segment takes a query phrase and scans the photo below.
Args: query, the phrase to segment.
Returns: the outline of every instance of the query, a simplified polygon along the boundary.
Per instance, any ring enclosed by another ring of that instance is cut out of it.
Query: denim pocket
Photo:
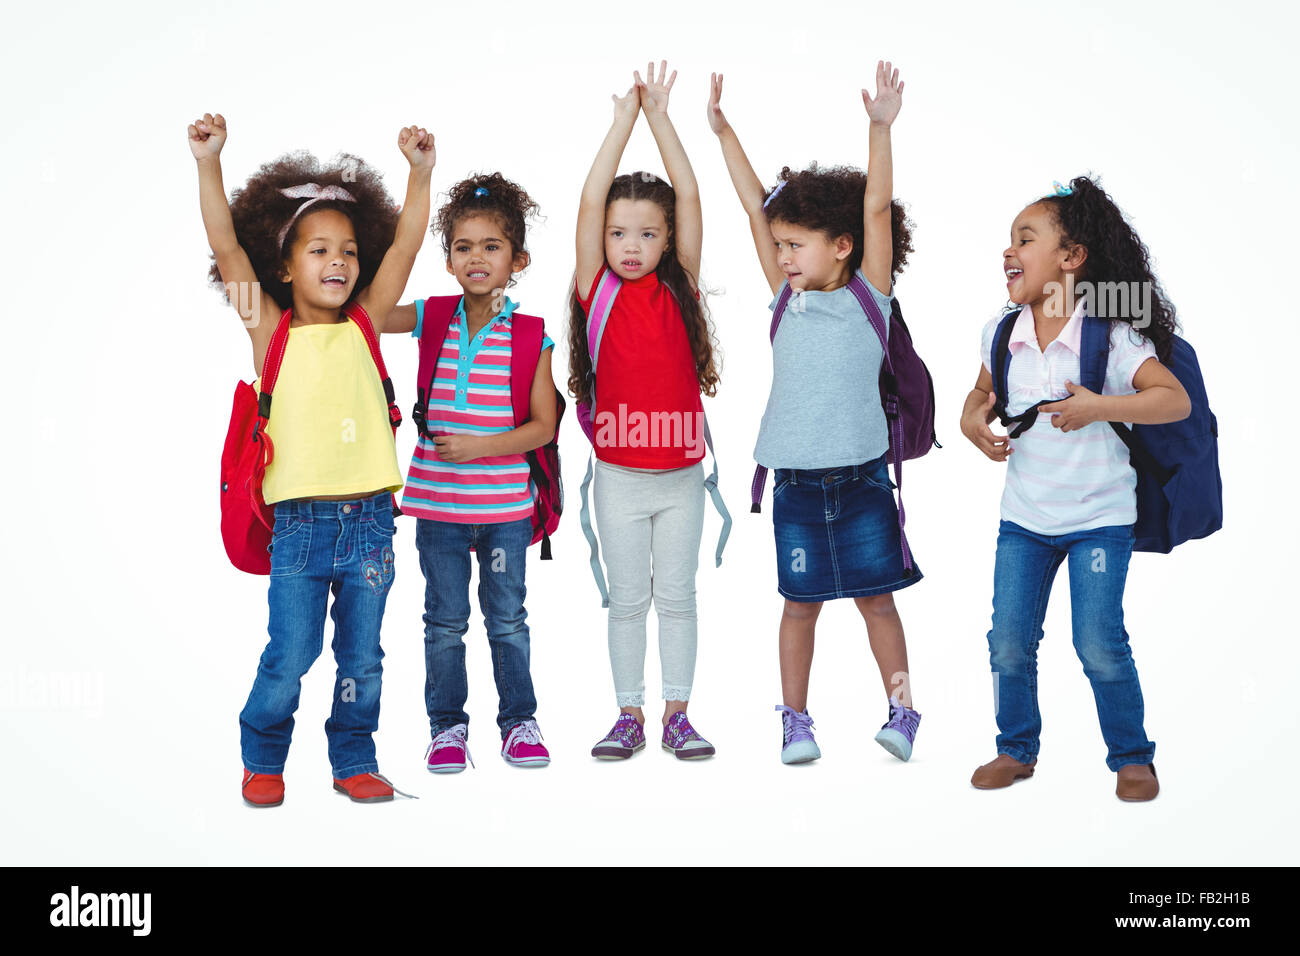
[[[889,477],[889,468],[882,457],[859,470],[859,477],[872,486],[891,493],[896,487]]]
[[[395,534],[395,521],[390,508],[379,508],[374,511],[371,517],[367,519],[365,523],[368,529],[388,538],[392,538]]]
[[[271,555],[271,577],[300,573],[306,566],[310,547],[311,531],[311,524],[294,515],[286,517],[277,516],[274,527],[270,549]]]

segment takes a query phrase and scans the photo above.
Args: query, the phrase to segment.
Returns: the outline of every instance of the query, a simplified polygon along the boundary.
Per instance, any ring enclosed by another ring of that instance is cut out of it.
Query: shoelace
[[[807,733],[811,738],[811,732],[814,725],[811,716],[806,713],[797,712],[785,705],[778,705],[774,708],[782,713],[785,742],[789,743],[798,732]]]
[[[400,790],[389,780],[384,776],[376,772],[370,772],[369,775],[382,782],[394,790],[394,792],[410,799],[419,799],[417,796],[406,793]]]
[[[464,724],[460,724],[438,734],[434,739],[426,756],[426,761],[433,752],[444,746],[455,746],[463,750],[470,765],[476,769],[469,751],[467,740],[467,729]]]
[[[896,705],[891,703],[890,718],[882,729],[896,723],[901,726],[901,731],[910,736],[915,735],[919,722],[919,714],[900,704]]]
[[[541,743],[541,734],[536,721],[530,720],[517,724],[507,739],[506,747],[507,751],[516,743],[537,744]]]

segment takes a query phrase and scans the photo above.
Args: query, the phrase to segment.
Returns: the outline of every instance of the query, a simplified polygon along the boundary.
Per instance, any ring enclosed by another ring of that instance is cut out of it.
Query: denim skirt
[[[824,469],[774,469],[773,512],[779,591],[787,599],[800,602],[818,602],[838,598],[867,596],[898,590],[916,583],[923,577],[913,555],[912,574],[905,573],[896,505],[884,455],[868,463]]]

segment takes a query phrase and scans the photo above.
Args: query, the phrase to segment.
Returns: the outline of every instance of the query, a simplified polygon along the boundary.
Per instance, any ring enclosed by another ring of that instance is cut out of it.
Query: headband
[[[764,202],[762,208],[765,209],[776,197],[785,186],[789,180],[781,180],[776,186]]]
[[[306,209],[314,203],[323,200],[331,200],[355,202],[355,198],[346,189],[336,185],[321,186],[316,183],[306,183],[297,186],[279,189],[280,193],[289,198],[306,198],[306,202],[302,203],[279,231],[277,239],[277,246],[282,253],[285,239],[292,225]]]

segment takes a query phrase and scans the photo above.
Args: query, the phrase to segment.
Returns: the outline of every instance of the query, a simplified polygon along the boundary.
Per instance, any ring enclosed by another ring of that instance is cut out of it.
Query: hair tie
[[[279,231],[276,244],[282,253],[285,239],[292,225],[305,209],[314,203],[323,200],[333,200],[355,202],[355,198],[343,187],[335,185],[321,186],[314,182],[280,189],[281,194],[289,198],[307,198],[306,202],[302,203]]]
[[[788,180],[781,180],[776,186],[764,202],[762,208],[765,209],[771,203],[787,184]]]
[[[1064,186],[1058,181],[1053,181],[1054,195],[1058,197],[1064,197],[1072,195],[1074,191],[1072,186]]]
[[[475,189],[474,194],[475,197],[480,197],[489,195],[489,191],[487,187],[480,186]]]

